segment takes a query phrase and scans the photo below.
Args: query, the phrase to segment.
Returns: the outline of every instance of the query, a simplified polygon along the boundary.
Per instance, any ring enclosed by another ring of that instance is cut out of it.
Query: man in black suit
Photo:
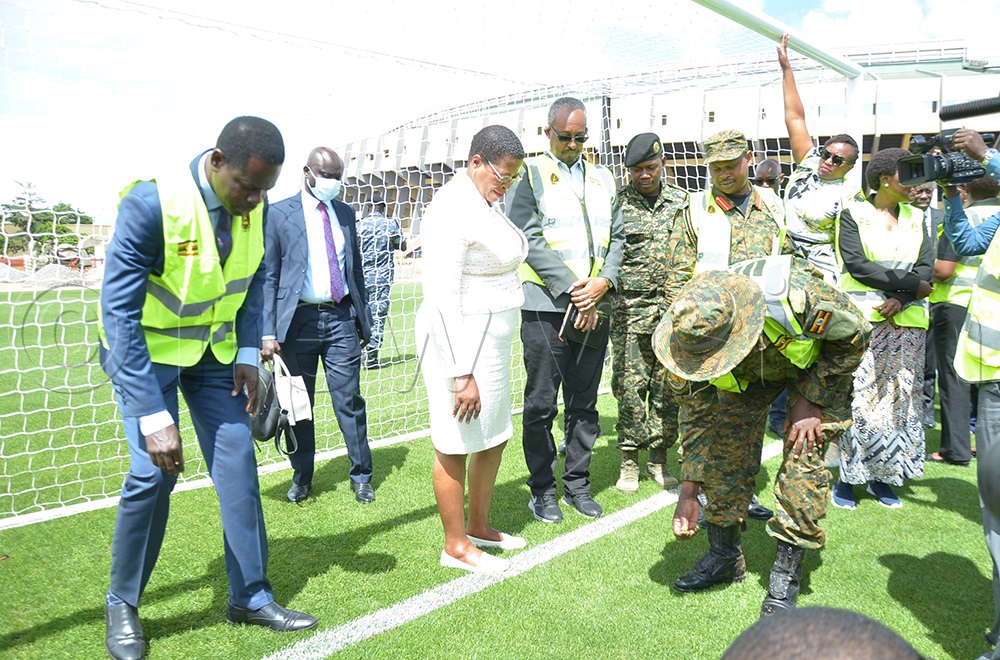
[[[311,152],[303,169],[302,192],[271,206],[266,231],[263,358],[268,359],[276,352],[282,356],[292,374],[303,376],[310,399],[314,403],[318,359],[322,359],[333,406],[351,461],[350,478],[356,499],[363,504],[373,501],[371,450],[368,446],[366,404],[360,393],[361,347],[370,339],[371,323],[356,232],[355,212],[347,204],[334,200],[340,191],[344,167],[341,158],[332,150],[321,146]],[[315,443],[314,423],[310,420],[295,424],[298,449],[289,456],[295,473],[287,497],[290,502],[301,502],[309,496],[314,469]]]

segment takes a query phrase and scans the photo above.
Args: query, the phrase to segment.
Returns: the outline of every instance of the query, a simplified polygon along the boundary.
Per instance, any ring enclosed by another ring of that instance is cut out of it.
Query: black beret
[[[632,167],[644,162],[662,157],[662,145],[657,135],[653,133],[642,133],[633,137],[629,142],[626,148],[624,163],[626,167]]]

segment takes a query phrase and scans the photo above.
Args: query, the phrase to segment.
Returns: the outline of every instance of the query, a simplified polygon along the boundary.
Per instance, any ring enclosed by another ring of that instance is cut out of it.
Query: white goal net
[[[365,216],[376,194],[387,202],[387,215],[399,221],[406,240],[398,254],[379,368],[361,372],[372,442],[424,434],[428,425],[413,333],[414,316],[420,301],[420,218],[434,191],[464,165],[473,133],[494,122],[514,129],[532,155],[548,148],[542,130],[548,105],[558,96],[575,96],[588,104],[589,157],[610,166],[621,183],[628,181],[622,163],[624,146],[637,132],[656,131],[665,144],[668,180],[692,191],[706,186],[698,142],[718,130],[737,127],[751,139],[758,159],[774,156],[790,169],[774,41],[688,0],[629,0],[611,11],[599,3],[577,3],[569,13],[522,0],[506,3],[488,15],[474,3],[441,3],[440,9],[407,2],[368,2],[336,31],[317,28],[345,12],[337,3],[212,3],[106,0],[0,1],[3,57],[0,61],[0,139],[7,157],[0,167],[0,475],[0,527],[21,524],[81,506],[113,503],[128,467],[128,453],[111,388],[97,361],[96,306],[119,189],[169,163],[182,167],[213,142],[220,127],[235,115],[256,114],[274,121],[286,136],[286,164],[271,201],[296,194],[308,151],[319,144],[334,147],[346,161],[344,200]],[[845,131],[845,79],[809,59],[793,60],[816,137]],[[318,452],[336,450],[344,445],[322,383],[316,405]],[[183,411],[181,425],[187,469],[180,484],[206,481],[191,423]],[[511,360],[515,409],[521,406],[523,369],[518,348]],[[288,463],[271,447],[259,448],[261,469],[277,469]],[[71,170],[73,177],[54,177],[55,170]]]

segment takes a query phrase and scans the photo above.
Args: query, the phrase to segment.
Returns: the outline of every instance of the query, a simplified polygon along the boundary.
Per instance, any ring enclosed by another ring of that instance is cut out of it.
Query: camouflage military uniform
[[[728,217],[731,227],[731,238],[730,263],[771,255],[774,249],[775,235],[775,222],[759,193],[756,186],[752,186],[746,215],[723,194],[714,190],[707,194],[713,194],[717,205]],[[678,292],[692,276],[698,255],[698,239],[690,214],[684,225],[684,231],[674,231],[670,236],[669,261],[665,290],[668,306],[676,297]],[[780,249],[781,254],[794,254],[794,246],[791,240],[785,236]]]
[[[677,404],[671,393],[664,390],[665,370],[652,351],[651,336],[668,305],[663,291],[671,232],[682,227],[688,194],[680,189],[664,183],[653,209],[631,183],[618,190],[623,213],[626,238],[618,294],[614,300],[614,314],[610,332],[613,345],[612,391],[618,402],[618,448],[624,451],[672,447],[677,437]]]
[[[845,295],[824,282],[821,273],[802,259],[793,260],[789,298],[798,321],[805,330],[822,327],[821,355],[807,370],[797,368],[763,335],[764,350],[755,350],[730,372],[734,377],[750,382],[742,393],[726,391],[705,383],[690,383],[694,395],[682,395],[680,418],[683,451],[682,480],[700,482],[709,502],[704,513],[710,523],[724,527],[735,525],[744,517],[753,492],[754,478],[759,468],[764,428],[770,403],[787,386],[791,406],[800,396],[822,407],[823,443],[808,457],[804,452],[797,461],[787,450],[775,481],[776,514],[768,523],[769,535],[794,546],[810,549],[822,548],[825,534],[818,524],[826,515],[830,474],[822,464],[827,443],[850,425],[853,375],[867,348],[870,326]]]
[[[402,236],[398,221],[387,217],[379,211],[373,211],[370,215],[363,217],[358,224],[359,249],[362,257],[364,277],[368,300],[373,320],[370,341],[364,348],[364,362],[368,363],[376,360],[384,332],[384,328],[390,305],[390,294],[394,276],[394,251],[399,248]]]

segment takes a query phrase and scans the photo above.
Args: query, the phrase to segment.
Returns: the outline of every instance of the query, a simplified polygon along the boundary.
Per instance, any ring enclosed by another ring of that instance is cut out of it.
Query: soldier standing
[[[850,424],[853,375],[867,348],[871,326],[847,297],[824,281],[819,271],[802,259],[781,255],[735,263],[729,270],[701,272],[686,284],[653,334],[654,352],[673,375],[686,381],[696,396],[682,397],[682,485],[673,520],[673,534],[682,541],[697,534],[699,486],[709,497],[705,512],[710,549],[691,570],[674,581],[677,591],[701,591],[714,585],[742,580],[747,573],[741,545],[741,519],[750,501],[759,465],[767,410],[776,395],[786,387],[789,393],[788,431],[783,460],[775,481],[776,514],[768,523],[768,533],[777,540],[778,549],[760,616],[795,607],[800,582],[804,549],[821,549],[826,536],[818,524],[826,515],[830,477],[823,460],[825,443]]]
[[[622,452],[620,477],[615,487],[622,492],[635,493],[639,488],[639,449],[649,449],[646,474],[663,488],[673,488],[679,484],[666,467],[666,454],[677,438],[677,404],[671,392],[664,390],[664,369],[652,352],[651,334],[668,307],[663,288],[667,263],[669,238],[672,231],[683,226],[684,211],[689,203],[687,191],[662,182],[662,173],[665,162],[661,141],[655,133],[643,133],[633,137],[627,146],[624,159],[631,181],[617,191],[622,210],[626,237],[620,274],[619,294],[614,300],[614,321],[611,327],[613,350],[612,391],[618,402],[618,447]]]

